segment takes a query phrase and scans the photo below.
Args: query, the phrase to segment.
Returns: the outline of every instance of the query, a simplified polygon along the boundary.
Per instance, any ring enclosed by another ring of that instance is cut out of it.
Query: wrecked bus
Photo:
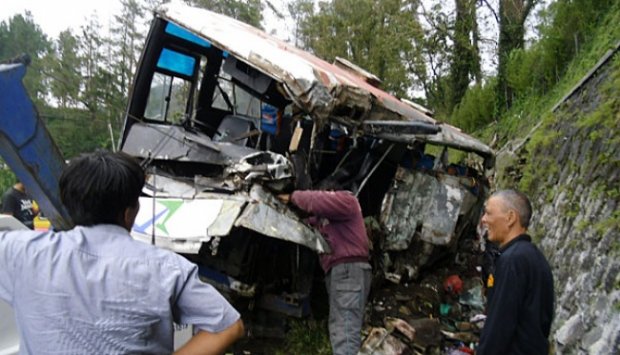
[[[303,215],[278,201],[276,195],[294,190],[335,186],[355,192],[369,222],[375,278],[397,283],[414,280],[441,255],[454,253],[460,239],[474,234],[488,186],[486,177],[494,163],[494,152],[487,146],[450,125],[436,121],[425,108],[393,96],[380,89],[380,79],[342,58],[331,64],[238,21],[205,10],[168,3],[158,10],[151,26],[130,93],[119,149],[139,159],[149,176],[140,201],[141,209],[131,233],[134,238],[180,253],[199,265],[201,277],[223,292],[241,312],[252,337],[281,336],[288,317],[304,317],[311,312],[311,299],[322,285],[317,253],[329,253],[329,246],[317,231],[305,223]],[[57,181],[64,162],[20,82],[26,70],[23,64],[0,65],[0,154],[36,199],[56,230],[72,226],[59,198]]]
[[[331,64],[238,21],[216,13],[179,4],[166,4],[156,12],[132,86],[119,149],[140,159],[148,175],[140,212],[132,231],[133,237],[180,253],[199,265],[201,276],[229,297],[240,310],[253,335],[272,335],[284,316],[302,317],[310,313],[310,300],[317,271],[317,253],[329,253],[329,245],[298,213],[274,198],[278,193],[329,186],[352,190],[358,197],[365,216],[375,219],[384,236],[381,241],[373,240],[374,256],[382,260],[376,274],[394,282],[415,277],[438,249],[449,251],[463,234],[474,231],[488,186],[484,173],[493,166],[494,152],[487,146],[450,125],[435,121],[426,109],[380,90],[380,79],[342,58]],[[461,163],[454,163],[454,155],[461,157]]]

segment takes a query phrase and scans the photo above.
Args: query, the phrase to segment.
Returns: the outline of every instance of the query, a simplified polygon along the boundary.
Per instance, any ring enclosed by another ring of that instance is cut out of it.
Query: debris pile
[[[375,283],[367,305],[367,315],[364,333],[365,337],[360,354],[366,355],[375,354],[397,355],[404,354],[473,354],[484,322],[484,289],[481,274],[482,254],[479,249],[479,244],[475,239],[464,237],[458,244],[456,253],[448,248],[439,254],[444,254],[432,267],[422,268],[418,279],[413,279],[375,276]],[[393,261],[404,262],[398,258],[407,258],[410,253],[391,254]]]

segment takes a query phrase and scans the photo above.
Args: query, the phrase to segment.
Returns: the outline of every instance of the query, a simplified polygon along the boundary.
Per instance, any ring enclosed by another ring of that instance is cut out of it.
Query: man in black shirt
[[[526,195],[514,190],[505,190],[494,193],[488,200],[482,220],[483,225],[487,227],[489,240],[497,244],[501,253],[495,262],[495,268],[486,280],[487,292],[487,317],[477,351],[477,355],[494,354],[548,354],[549,348],[548,339],[554,311],[554,300],[553,279],[548,262],[526,233],[531,217],[531,205]]]
[[[35,206],[34,202],[26,193],[23,183],[17,182],[14,186],[8,189],[4,194],[2,198],[2,204],[0,212],[2,214],[7,214],[13,216],[29,228],[33,230],[33,220],[39,210]]]

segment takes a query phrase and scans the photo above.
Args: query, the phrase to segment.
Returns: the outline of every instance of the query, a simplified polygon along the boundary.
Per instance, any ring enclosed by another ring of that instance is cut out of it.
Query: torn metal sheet
[[[430,143],[434,143],[459,149],[466,151],[477,153],[487,159],[494,159],[495,151],[485,144],[461,132],[461,130],[448,124],[443,123],[441,126],[441,131],[436,135],[430,135],[418,136],[419,139]]]
[[[370,333],[364,341],[359,352],[360,355],[398,355],[407,353],[409,349],[402,341],[391,335],[389,331],[383,328],[372,328]]]
[[[130,128],[125,142],[121,150],[128,154],[145,159],[170,160],[200,162],[218,165],[226,165],[234,163],[257,151],[250,148],[244,147],[230,143],[214,142],[206,134],[189,132],[182,127],[173,125],[135,123]]]
[[[373,327],[368,335],[362,344],[359,354],[364,355],[370,355],[375,354],[376,349],[379,349],[384,340],[389,334],[388,330],[384,328]]]
[[[448,245],[455,239],[454,232],[459,215],[465,213],[463,205],[470,208],[476,200],[472,194],[459,184],[459,178],[445,175],[441,180],[425,173],[399,168],[394,179],[394,184],[385,196],[382,214],[382,220],[388,231],[385,243],[386,250],[404,250],[408,248],[419,226],[421,227],[420,236],[422,240],[435,245]]]
[[[440,124],[413,105],[403,101],[376,87],[377,83],[370,79],[371,73],[362,74],[363,69],[351,70],[347,65],[327,63],[311,54],[270,36],[264,32],[234,19],[202,9],[194,8],[178,3],[168,3],[159,8],[158,15],[182,26],[238,60],[242,61],[279,82],[291,100],[315,120],[325,122],[333,120],[351,127],[357,127],[361,121],[368,119],[379,120],[393,120],[423,122],[448,127],[448,133],[435,136],[435,140],[444,143],[456,144],[464,150],[476,152],[486,157],[492,156],[492,150],[477,140],[444,124]],[[424,136],[417,139],[425,140]]]
[[[198,198],[216,200],[223,199],[233,201],[243,202],[244,203],[248,201],[248,197],[243,194],[232,194],[233,186],[231,182],[222,178],[212,178],[195,175],[192,183],[180,180],[181,178],[172,178],[158,174],[148,173],[146,179],[146,183],[142,191],[146,196],[155,196],[159,198],[170,198],[191,199]],[[227,191],[226,193],[212,192],[214,188]]]
[[[354,73],[354,74],[359,76],[365,81],[373,86],[378,87],[381,85],[382,81],[380,78],[351,62],[345,59],[340,57],[336,57],[334,61],[334,65]]]
[[[228,199],[223,195],[218,198],[199,198],[191,200],[176,198],[140,197],[140,209],[131,233],[135,238],[150,243],[154,237],[155,244],[179,252],[196,254],[200,248],[201,244],[216,236],[224,236],[228,235],[236,219],[246,202],[235,197]]]
[[[155,237],[155,241],[152,245],[166,249],[170,250],[177,253],[186,254],[197,254],[202,246],[202,241],[179,239],[165,238],[159,237]],[[152,244],[153,240],[152,236],[132,231],[131,234],[132,237],[137,240],[148,244]]]
[[[282,155],[270,152],[264,152],[256,152],[244,157],[237,163],[233,164],[225,169],[225,175],[231,175],[237,173],[245,175],[244,180],[251,180],[257,178],[265,180],[279,180],[292,177],[292,172],[293,170],[290,162]]]
[[[249,203],[235,223],[235,226],[240,226],[270,237],[290,241],[307,247],[320,253],[326,253],[330,252],[330,248],[319,232],[300,221],[298,217],[289,210],[289,208],[277,201],[272,194],[267,192],[259,185],[253,185],[250,194],[251,203]]]
[[[384,323],[387,329],[391,331],[395,329],[405,336],[411,343],[415,338],[416,330],[408,323],[402,319],[390,317],[385,317]]]
[[[441,131],[441,126],[423,122],[399,121],[370,121],[368,120],[363,122],[362,129],[368,134],[381,137],[381,135],[390,136],[394,136],[395,139],[402,135],[431,134],[435,134]]]
[[[147,180],[151,186],[156,185],[155,191],[145,188],[151,197],[140,197],[141,208],[132,231],[134,238],[149,242],[155,237],[155,244],[179,252],[196,254],[200,248],[201,243],[208,241],[213,237],[227,236],[233,226],[244,227],[270,237],[291,241],[308,247],[320,253],[330,252],[329,246],[318,232],[300,221],[298,217],[287,207],[283,205],[259,185],[254,185],[248,196],[243,193],[233,195],[198,192],[190,185],[173,179],[151,175]]]
[[[147,174],[145,185],[142,192],[149,196],[157,195],[159,197],[173,197],[186,199],[190,199],[195,197],[197,193],[195,186],[191,184],[179,181],[179,180],[160,175],[152,174]]]

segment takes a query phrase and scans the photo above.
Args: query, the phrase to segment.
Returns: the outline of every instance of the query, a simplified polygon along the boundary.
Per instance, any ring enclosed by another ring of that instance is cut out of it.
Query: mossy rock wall
[[[620,354],[620,54],[616,53],[615,57],[603,67],[557,110],[543,117],[540,125],[525,139],[516,140],[500,152],[497,176],[497,188],[516,187],[530,195],[534,207],[531,234],[546,255],[553,269],[555,281],[556,305],[552,336],[554,351],[559,354]]]

